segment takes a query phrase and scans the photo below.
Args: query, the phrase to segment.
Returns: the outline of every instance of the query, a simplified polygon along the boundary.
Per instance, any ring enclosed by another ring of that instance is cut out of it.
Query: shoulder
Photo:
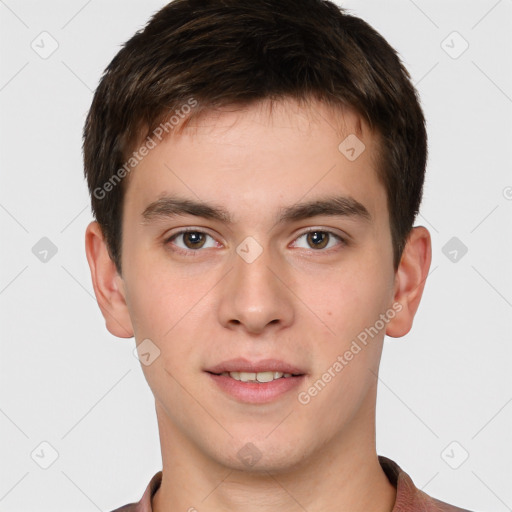
[[[379,462],[383,470],[390,481],[396,488],[396,500],[392,512],[471,512],[471,511],[457,507],[432,497],[416,487],[411,478],[405,471],[403,471],[397,463],[387,457],[379,456]]]
[[[127,504],[115,509],[110,512],[152,512],[152,498],[160,486],[162,478],[162,471],[158,471],[151,479],[145,490],[144,494],[139,502]]]
[[[137,507],[140,505],[137,503],[130,503],[132,504],[128,504],[111,511],[112,512],[137,512]]]

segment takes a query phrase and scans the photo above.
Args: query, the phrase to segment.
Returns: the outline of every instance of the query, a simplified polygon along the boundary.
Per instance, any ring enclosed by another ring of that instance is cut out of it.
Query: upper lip
[[[305,371],[296,366],[292,365],[281,360],[273,359],[269,359],[261,360],[256,362],[250,361],[244,358],[235,358],[220,363],[205,370],[208,372],[218,374],[225,372],[244,372],[255,373],[269,371],[287,373],[299,375],[305,374]]]

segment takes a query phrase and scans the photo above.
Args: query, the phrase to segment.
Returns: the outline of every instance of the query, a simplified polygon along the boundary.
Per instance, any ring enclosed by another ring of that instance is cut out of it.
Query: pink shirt
[[[392,460],[379,455],[379,461],[384,471],[392,485],[397,489],[396,500],[392,512],[471,512],[465,509],[462,509],[438,500],[429,496],[421,490],[417,489],[409,476]],[[151,499],[158,489],[160,485],[162,477],[162,471],[158,471],[152,478],[139,502],[126,505],[111,512],[152,512],[152,508]]]

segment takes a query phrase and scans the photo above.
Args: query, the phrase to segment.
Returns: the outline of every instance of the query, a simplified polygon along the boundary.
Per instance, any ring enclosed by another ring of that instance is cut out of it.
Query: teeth
[[[261,372],[256,374],[256,380],[259,382],[270,382],[276,378],[280,378],[281,374],[280,376],[278,372],[279,377],[275,377],[275,372]]]
[[[244,382],[257,382],[264,383],[272,381],[283,377],[288,378],[292,376],[292,374],[279,372],[266,371],[264,372],[224,372],[220,375],[225,376],[229,376],[234,379]]]

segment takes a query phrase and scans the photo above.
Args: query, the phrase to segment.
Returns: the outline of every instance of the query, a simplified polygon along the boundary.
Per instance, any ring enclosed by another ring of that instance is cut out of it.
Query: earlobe
[[[402,307],[401,311],[387,324],[386,335],[392,337],[401,337],[408,333],[412,327],[413,320],[420,303],[431,262],[431,241],[430,234],[425,227],[419,226],[412,229],[409,235],[395,278],[394,303],[400,303]]]
[[[104,237],[99,224],[95,220],[87,226],[85,237],[85,248],[95,294],[99,306],[105,320],[108,331],[115,336],[122,338],[130,338],[134,335],[131,321],[125,299],[125,294],[122,279],[119,275],[115,265],[110,257]]]

